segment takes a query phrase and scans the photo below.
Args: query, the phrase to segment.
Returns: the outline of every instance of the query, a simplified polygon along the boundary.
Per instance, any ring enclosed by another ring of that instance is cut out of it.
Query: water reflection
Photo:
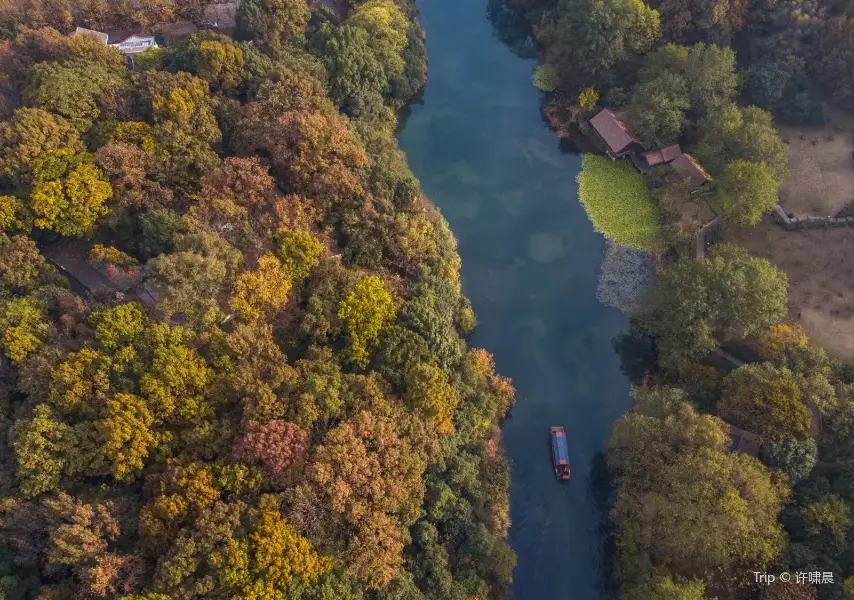
[[[529,59],[537,57],[536,47],[530,33],[530,28],[522,11],[508,6],[505,0],[488,0],[487,7],[487,18],[492,25],[496,37],[507,46],[519,57]]]
[[[620,358],[620,367],[623,374],[634,384],[640,384],[644,377],[657,363],[657,351],[654,340],[641,332],[635,327],[631,327],[630,331],[614,338],[612,342],[615,351]]]
[[[518,401],[504,427],[504,444],[511,462],[511,542],[519,558],[514,576],[516,600],[602,600],[609,592],[602,579],[607,572],[600,504],[594,491],[600,483],[596,465],[613,421],[629,408],[628,384],[610,341],[628,326],[624,315],[599,303],[594,294],[605,241],[593,230],[577,199],[576,179],[581,158],[559,145],[540,117],[541,94],[530,85],[534,64],[527,29],[519,15],[493,0],[431,0],[421,4],[422,25],[426,32],[430,71],[423,105],[413,106],[399,137],[410,164],[427,194],[443,212],[459,242],[464,289],[472,301],[480,323],[472,343],[493,352],[498,370],[514,379]],[[565,426],[574,475],[567,485],[554,480],[548,449],[548,429],[552,424]]]

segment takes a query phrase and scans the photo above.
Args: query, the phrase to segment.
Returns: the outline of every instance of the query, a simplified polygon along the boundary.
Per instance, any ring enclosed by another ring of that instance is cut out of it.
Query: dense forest
[[[669,166],[642,177],[628,164],[588,155],[580,181],[583,201],[596,227],[612,239],[659,253],[661,266],[631,315],[632,331],[614,342],[634,383],[635,408],[616,423],[605,455],[616,487],[609,512],[615,550],[613,577],[620,600],[851,600],[854,593],[854,371],[811,344],[799,323],[788,319],[786,274],[772,263],[732,244],[719,243],[704,255],[695,255],[697,229],[679,222],[679,208],[707,203],[719,218],[724,233],[754,226],[777,204],[778,187],[787,176],[787,145],[778,135],[775,123],[824,124],[832,110],[854,110],[854,14],[852,4],[830,0],[713,1],[665,0],[509,0],[528,19],[540,56],[533,83],[548,92],[544,113],[562,136],[603,107],[619,110],[646,149],[678,143],[700,161],[712,178],[700,191],[687,186]],[[716,347],[737,347],[749,359],[745,365],[722,364]],[[612,216],[621,197],[633,216],[651,214],[647,228],[639,227],[640,217],[619,223]],[[763,442],[758,456],[733,445],[733,437],[750,434]],[[791,581],[760,582],[754,573],[791,573]]]
[[[523,8],[533,26],[534,35],[543,50],[547,86],[573,98],[577,106],[585,106],[585,94],[577,93],[586,86],[592,86],[610,107],[630,105],[639,113],[655,104],[669,119],[662,118],[658,126],[671,125],[670,137],[678,136],[681,129],[706,116],[715,106],[708,94],[738,86],[743,101],[773,112],[776,117],[790,123],[820,123],[827,119],[827,101],[833,101],[850,108],[854,93],[854,10],[849,2],[833,0],[701,1],[664,0],[647,3],[640,0],[510,0],[511,5]],[[726,80],[727,66],[736,59],[740,69],[738,81]]]
[[[420,89],[426,77],[426,56],[412,1],[357,0],[346,6],[310,8],[303,0],[243,0],[233,37],[209,31],[137,55],[132,63],[93,35],[70,35],[75,27],[151,27],[180,18],[199,19],[204,2],[10,1],[2,6],[0,141],[0,349],[0,599],[226,600],[486,600],[506,597],[516,557],[507,545],[509,472],[500,444],[498,424],[515,399],[511,381],[495,373],[492,356],[465,343],[477,322],[461,291],[459,257],[448,225],[422,194],[395,141],[396,111]],[[52,249],[70,240],[89,254],[78,260],[121,289],[96,288],[84,294],[54,267]]]

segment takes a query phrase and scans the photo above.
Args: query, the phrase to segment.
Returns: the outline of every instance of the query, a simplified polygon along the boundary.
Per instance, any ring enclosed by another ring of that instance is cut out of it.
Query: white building
[[[120,42],[109,45],[119,50],[127,56],[132,56],[149,49],[158,47],[154,36],[144,36],[132,35]]]
[[[109,43],[111,35],[107,33],[101,32],[80,27],[77,27],[73,35],[89,35],[97,38],[103,42],[104,44],[117,49],[127,56],[132,57],[137,54],[145,51],[149,49],[158,47],[154,36],[142,36],[134,34],[122,39],[120,34],[116,39],[120,40],[113,43]]]

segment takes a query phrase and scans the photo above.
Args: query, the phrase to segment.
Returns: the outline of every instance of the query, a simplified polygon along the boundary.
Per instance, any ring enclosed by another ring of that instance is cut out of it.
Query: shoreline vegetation
[[[0,598],[11,600],[500,600],[510,595],[515,556],[509,545],[509,468],[501,447],[499,423],[514,402],[514,388],[486,351],[466,346],[477,320],[460,286],[460,258],[448,224],[423,194],[395,141],[396,112],[421,90],[426,78],[426,55],[414,0],[358,0],[310,5],[301,0],[242,0],[233,29],[204,30],[127,58],[95,33],[74,34],[75,28],[159,33],[179,21],[201,27],[206,2],[111,3],[98,0],[38,0],[6,3],[0,10],[0,120],[0,429]]]
[[[778,267],[738,246],[719,242],[697,259],[695,234],[718,216],[717,239],[744,236],[776,206],[779,186],[788,177],[787,144],[777,135],[776,124],[819,125],[828,122],[830,109],[851,109],[854,26],[850,5],[830,0],[764,3],[619,0],[508,0],[509,7],[526,17],[540,58],[531,81],[546,93],[544,115],[560,138],[592,133],[589,118],[608,107],[612,123],[633,134],[642,150],[689,152],[688,162],[705,170],[704,181],[690,185],[681,172],[667,165],[650,168],[643,177],[659,216],[663,244],[654,277],[630,315],[631,331],[613,342],[633,383],[634,409],[615,423],[605,454],[615,490],[608,504],[614,550],[612,580],[619,600],[852,600],[854,589],[854,370],[811,342],[787,304],[789,279]],[[639,175],[623,159],[624,180],[607,180],[593,193],[584,181],[609,159],[585,154],[580,198],[596,228],[611,241],[648,239],[648,219],[638,219],[638,231],[626,230],[626,221],[608,216],[629,214],[639,195],[622,193]],[[759,581],[756,572],[814,573],[804,581]]]

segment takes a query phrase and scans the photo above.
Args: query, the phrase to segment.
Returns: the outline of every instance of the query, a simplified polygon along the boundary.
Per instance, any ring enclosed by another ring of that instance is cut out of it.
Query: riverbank
[[[0,203],[4,217],[0,234],[0,389],[0,498],[0,596],[20,599],[161,598],[224,600],[239,598],[314,599],[503,600],[510,594],[515,557],[507,541],[510,475],[498,428],[515,399],[512,382],[496,372],[492,355],[466,343],[477,323],[460,282],[460,255],[446,221],[426,198],[393,137],[395,111],[423,84],[426,61],[422,38],[406,0],[352,2],[341,15],[300,2],[242,1],[236,19],[239,39],[210,30],[163,47],[125,56],[96,25],[160,26],[186,14],[171,2],[147,5],[136,15],[97,11],[74,0],[47,5],[35,0],[26,11],[0,10],[5,81],[0,92]]]
[[[852,475],[851,394],[852,368],[827,354],[820,341],[846,359],[851,345],[838,339],[850,332],[850,287],[840,252],[851,245],[847,228],[787,232],[766,217],[782,198],[822,216],[837,216],[851,198],[816,197],[823,190],[847,188],[850,168],[849,140],[805,125],[828,117],[822,98],[838,88],[842,72],[829,79],[821,73],[826,66],[800,57],[826,54],[854,31],[854,22],[842,22],[830,3],[820,2],[814,17],[803,21],[782,9],[750,6],[737,15],[722,7],[723,30],[673,3],[628,2],[512,0],[527,13],[540,55],[534,82],[549,93],[543,111],[558,134],[565,137],[580,118],[598,115],[597,137],[613,156],[629,155],[644,174],[659,210],[671,261],[659,268],[632,315],[632,335],[617,344],[637,382],[633,411],[620,419],[609,435],[607,458],[617,482],[617,501],[611,513],[616,550],[615,579],[619,598],[797,598],[831,600],[850,597],[854,589],[849,532],[854,528],[854,494],[845,483]],[[591,197],[609,199],[590,214],[606,237],[633,240],[645,232],[628,229],[619,207],[638,200],[620,195],[638,175],[626,168],[626,179]],[[757,569],[794,572],[833,569],[822,585],[777,584],[761,587],[749,574]],[[696,175],[688,180],[674,167],[642,162],[643,152],[661,147],[686,156]],[[720,344],[750,350],[749,360],[720,365]],[[783,142],[778,132],[779,119],[798,124],[796,138]],[[706,244],[696,231],[711,221],[718,225]],[[827,307],[830,314],[818,315],[815,306]],[[809,339],[802,324],[815,334]]]

